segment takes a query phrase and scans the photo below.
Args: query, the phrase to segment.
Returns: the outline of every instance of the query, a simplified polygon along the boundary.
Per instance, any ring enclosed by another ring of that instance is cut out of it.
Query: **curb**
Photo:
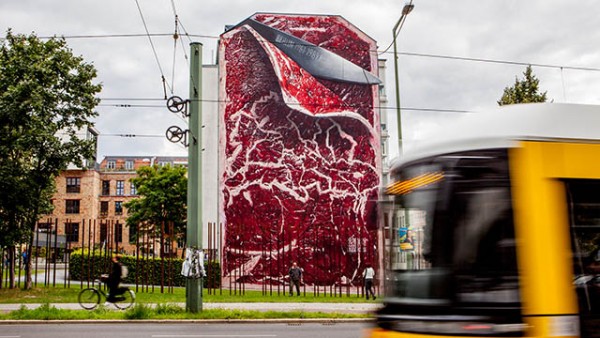
[[[324,325],[334,325],[342,323],[356,323],[375,322],[375,318],[322,318],[308,319],[286,318],[284,319],[182,319],[178,320],[174,319],[163,319],[159,320],[153,319],[111,320],[113,319],[103,320],[98,320],[94,319],[86,320],[0,320],[0,326],[5,325],[24,325],[22,324],[33,325],[38,324],[43,325],[54,324],[58,325],[67,324],[122,324],[126,323],[131,324],[167,324],[171,325],[176,324],[251,324],[278,323],[286,323],[289,325],[299,325],[313,323],[320,323]]]

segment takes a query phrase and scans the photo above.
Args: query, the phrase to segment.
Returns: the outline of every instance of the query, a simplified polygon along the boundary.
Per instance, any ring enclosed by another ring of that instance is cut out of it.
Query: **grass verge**
[[[237,293],[226,290],[213,290],[213,294],[209,294],[207,289],[203,289],[203,302],[216,303],[257,302],[271,302],[275,303],[298,302],[305,302],[310,303],[314,302],[333,303],[356,303],[375,302],[365,300],[364,298],[353,295],[334,296],[321,294],[316,295],[312,292],[292,297],[287,296],[286,292],[270,292],[264,293],[260,291],[247,290],[242,294],[238,291]],[[30,290],[16,289],[8,289],[4,288],[0,289],[0,304],[21,304],[44,303],[76,303],[78,294],[86,285],[72,285],[68,288],[62,285],[58,285],[54,287],[37,287]],[[185,302],[185,288],[174,288],[172,293],[160,293],[160,287],[152,289],[138,289],[132,288],[136,293],[136,302],[142,304],[146,303],[163,304]]]
[[[24,305],[18,310],[12,311],[4,314],[0,313],[0,320],[148,320],[152,319],[156,320],[212,319],[225,319],[229,320],[242,319],[313,319],[324,318],[331,319],[354,318],[370,318],[370,315],[364,314],[330,313],[318,312],[288,311],[290,312],[237,310],[214,309],[204,310],[198,313],[188,313],[181,307],[175,304],[164,304],[154,307],[144,304],[137,304],[132,308],[125,311],[115,311],[102,306],[92,311],[59,309],[45,302],[43,305],[35,309],[26,309]]]

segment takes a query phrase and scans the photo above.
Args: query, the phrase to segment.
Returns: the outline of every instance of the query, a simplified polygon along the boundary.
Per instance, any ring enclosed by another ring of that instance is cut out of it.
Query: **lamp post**
[[[398,34],[401,29],[407,15],[413,10],[414,6],[411,2],[403,7],[402,13],[398,21],[395,25],[393,29],[393,39],[394,59],[395,79],[396,101],[397,124],[398,134],[398,151],[399,157],[402,153],[403,146],[402,141],[402,129],[400,101],[399,84],[398,60],[396,39]]]

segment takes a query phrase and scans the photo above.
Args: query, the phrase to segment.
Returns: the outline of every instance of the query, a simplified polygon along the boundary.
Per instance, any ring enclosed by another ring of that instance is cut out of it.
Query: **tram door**
[[[567,200],[569,204],[569,214],[574,276],[573,281],[577,294],[579,307],[581,337],[600,337],[600,180],[577,179],[565,181]]]

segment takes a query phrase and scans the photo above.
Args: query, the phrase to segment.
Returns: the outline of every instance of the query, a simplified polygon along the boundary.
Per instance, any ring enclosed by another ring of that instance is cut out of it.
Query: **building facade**
[[[304,281],[310,285],[331,285],[350,282],[359,284],[361,273],[367,264],[377,264],[379,257],[377,214],[377,201],[381,184],[381,127],[379,105],[380,84],[376,42],[342,17],[333,15],[314,15],[257,13],[221,34],[219,48],[220,110],[219,177],[221,198],[220,213],[223,230],[223,277],[236,282],[244,281],[260,284],[285,282],[290,262],[296,262],[304,269]]]
[[[132,181],[136,176],[136,171],[139,167],[157,165],[182,165],[187,166],[187,157],[151,157],[129,156],[110,156],[104,158],[96,168],[84,169],[66,169],[56,180],[56,191],[52,200],[54,207],[53,213],[43,216],[38,223],[38,232],[49,232],[64,236],[69,248],[88,247],[90,242],[98,245],[108,245],[116,251],[132,254],[136,251],[136,244],[135,231],[126,226],[127,212],[124,204],[134,198],[138,197],[136,188]],[[159,250],[158,246],[151,245],[154,251]]]

